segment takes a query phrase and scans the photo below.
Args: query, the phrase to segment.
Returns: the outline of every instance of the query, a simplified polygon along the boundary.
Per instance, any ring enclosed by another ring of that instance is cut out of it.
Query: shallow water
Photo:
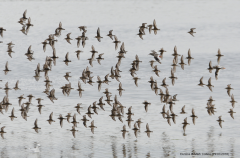
[[[114,157],[185,157],[179,153],[227,153],[233,157],[239,157],[240,135],[238,131],[240,127],[238,114],[240,113],[238,102],[233,110],[236,112],[234,121],[227,112],[231,109],[230,98],[224,88],[231,83],[236,101],[240,100],[239,77],[239,29],[240,20],[234,15],[239,15],[239,1],[139,1],[62,1],[58,2],[54,1],[1,1],[0,27],[7,29],[0,45],[1,56],[0,68],[4,69],[6,61],[10,62],[9,67],[12,71],[6,75],[2,72],[0,77],[1,81],[0,87],[4,87],[7,81],[10,87],[14,86],[16,81],[19,80],[20,91],[9,90],[9,100],[13,104],[4,115],[0,114],[0,127],[6,126],[5,130],[4,139],[0,139],[0,151],[1,157]],[[111,107],[105,104],[105,111],[100,110],[98,115],[94,114],[90,120],[94,120],[96,126],[95,133],[91,133],[90,129],[83,126],[81,120],[89,105],[98,100],[103,94],[105,87],[109,89],[113,96],[117,95],[120,102],[128,108],[132,105],[133,117],[134,122],[141,117],[143,123],[136,139],[132,130],[127,127],[128,132],[125,139],[122,138],[122,126],[127,124],[125,114],[124,123],[109,118]],[[115,65],[117,61],[115,49],[111,39],[106,36],[111,28],[120,41],[124,42],[127,53],[120,66],[121,74],[120,80],[124,90],[121,98],[117,90],[119,82],[112,80],[108,85],[104,84],[98,93],[96,82],[92,86],[81,82],[84,90],[82,99],[78,97],[77,86],[78,80],[86,66],[91,67],[94,83],[99,75],[102,80],[106,74],[110,73],[111,67]],[[49,77],[56,92],[57,101],[53,104],[42,91],[44,91],[44,73],[38,83],[33,77],[37,64],[43,65],[46,55],[52,56],[52,49],[48,45],[46,52],[43,52],[41,43],[57,28],[60,21],[65,29],[56,44],[57,64],[49,73]],[[170,95],[177,94],[178,103],[172,108],[177,115],[176,124],[169,126],[160,114],[163,104],[151,89],[148,80],[152,75],[159,85],[163,78],[167,77]],[[178,78],[173,87],[169,78],[173,56],[172,55],[174,46],[177,46],[178,52],[186,57],[189,47],[194,58],[190,66],[186,65],[183,71],[179,66],[175,74]],[[65,121],[61,129],[58,118],[59,114],[76,113],[74,106],[78,103],[82,103],[81,115],[77,114],[78,125],[75,139],[69,129],[73,126]],[[29,113],[28,121],[23,120],[20,114],[17,97],[21,95],[33,94],[35,97]],[[157,64],[160,71],[160,78],[155,75],[149,63],[153,58],[148,55],[152,50],[158,50],[163,47],[166,51],[161,65]],[[70,46],[64,39],[70,31],[73,39],[82,34],[77,27],[82,25],[88,26],[86,35],[90,38],[86,43],[85,48],[78,48],[75,39]],[[142,41],[137,35],[139,26],[144,22],[150,24],[155,19],[160,30],[157,35],[146,33]],[[216,54],[219,47],[224,55],[219,63],[227,69],[220,72],[219,79],[215,80],[214,74],[207,71],[209,60],[216,66],[217,62]],[[26,36],[20,32],[21,26],[17,22],[26,8],[28,11],[26,16],[30,16],[34,25]],[[128,70],[132,67],[130,63],[134,60],[137,53],[142,62],[136,76],[140,78],[137,88]],[[95,60],[92,68],[86,60],[92,56],[90,52],[92,44],[99,53],[104,53],[104,59],[101,66]],[[63,77],[66,72],[71,72],[70,82],[74,88],[69,97],[63,95],[60,87],[68,83]],[[210,95],[215,101],[217,114],[208,116],[205,106]],[[213,93],[206,87],[197,86],[202,75],[204,83],[212,76]],[[13,58],[8,57],[6,44],[11,41],[15,44]],[[31,44],[35,59],[29,62],[24,55]],[[35,98],[44,98],[41,116],[37,109],[37,102]],[[190,124],[186,130],[186,136],[183,135],[182,122],[187,117]],[[99,26],[101,30],[102,42],[98,42],[94,37]],[[193,107],[198,117],[194,126],[190,116]],[[41,130],[37,134],[32,128],[36,117]],[[72,62],[67,67],[63,61],[67,51]],[[37,144],[41,144],[39,153],[33,153],[27,148],[32,148]],[[145,130],[146,122],[152,131],[150,139],[146,136]],[[11,112],[13,106],[17,117],[13,122],[8,116]],[[47,120],[51,112],[55,113],[53,118],[56,122],[49,125]],[[187,33],[191,27],[197,27],[195,37],[193,37]],[[145,100],[151,102],[147,114],[142,103]],[[84,51],[78,61],[74,52],[79,49]],[[217,120],[221,114],[223,119],[223,128],[219,127]],[[180,111],[183,105],[186,105],[187,114],[181,116]],[[0,96],[5,97],[5,92],[1,89]]]

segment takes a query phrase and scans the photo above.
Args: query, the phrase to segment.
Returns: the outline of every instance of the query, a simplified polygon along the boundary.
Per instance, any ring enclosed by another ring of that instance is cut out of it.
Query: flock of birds
[[[43,51],[45,52],[48,44],[52,48],[53,54],[52,56],[47,56],[42,68],[40,67],[40,63],[38,64],[33,77],[38,81],[41,76],[41,72],[44,72],[45,80],[44,80],[46,88],[44,92],[51,101],[57,100],[54,87],[51,90],[51,81],[48,74],[52,70],[52,66],[56,64],[58,57],[56,54],[55,42],[59,41],[54,37],[59,37],[64,29],[60,21],[59,25],[54,34],[50,34],[48,38],[43,42]],[[91,121],[91,125],[87,126],[88,119],[92,119],[92,114],[98,114],[98,110],[101,109],[105,111],[104,107],[106,103],[112,107],[111,114],[109,115],[115,122],[117,117],[123,124],[124,110],[125,106],[121,104],[116,94],[113,100],[111,98],[112,94],[107,87],[103,93],[105,94],[107,99],[103,102],[103,95],[98,102],[94,101],[92,105],[89,106],[87,111],[81,120],[86,128],[89,127],[93,134],[96,127],[93,120]],[[119,69],[122,60],[127,52],[123,42],[117,55],[118,61],[115,67],[111,67],[110,73],[106,75],[103,80],[97,75],[97,79],[94,83],[92,73],[88,66],[83,70],[80,80],[78,83],[78,87],[79,97],[81,97],[84,90],[81,86],[81,80],[85,84],[87,83],[91,85],[96,82],[98,85],[98,90],[101,91],[101,85],[110,83],[109,77],[112,79],[116,79],[119,83],[118,92],[121,97],[124,90],[120,81],[120,72],[123,72]],[[177,116],[173,111],[173,106],[177,100],[177,94],[173,95],[169,95],[168,86],[166,83],[166,76],[162,81],[161,86],[165,88],[165,95],[162,89],[158,87],[157,81],[151,76],[149,81],[151,89],[155,92],[155,94],[160,96],[160,100],[164,105],[161,112],[163,118],[167,120],[167,122],[171,127],[171,120],[176,124],[175,116]],[[184,70],[184,65],[188,65],[184,61],[183,55],[178,54],[176,46],[174,46],[173,60],[170,79],[172,80],[172,85],[174,85],[177,78],[174,74],[176,71],[176,67],[179,66]],[[18,96],[21,115],[23,119],[27,120],[29,109],[34,97],[31,93],[28,97],[28,101],[23,103],[24,95]],[[163,48],[159,50],[160,54],[153,50],[149,55],[153,56],[153,60],[149,61],[154,73],[158,76],[160,71],[155,63],[161,64],[160,59],[163,59],[163,53],[166,52]],[[75,138],[76,129],[78,122],[76,113],[72,116],[69,112],[64,118],[62,114],[59,115],[60,126],[62,127],[65,120],[73,124],[71,131]],[[146,35],[145,30],[154,31],[155,36],[160,29],[157,27],[155,19],[152,24],[148,25],[144,22],[139,28],[139,33],[137,34],[142,40],[144,35]],[[136,76],[141,62],[137,54],[131,65],[130,74],[133,78],[135,85],[138,86],[138,80],[141,79]],[[23,14],[18,23],[22,25],[22,29],[20,30],[23,34],[27,35],[33,24],[31,24],[31,19],[26,17],[27,9]],[[6,94],[0,104],[0,111],[3,115],[3,109],[7,113],[9,106],[13,104],[9,102],[8,93],[12,89],[8,86],[8,82],[6,82],[5,87],[1,89],[5,90]],[[87,31],[87,26],[80,26],[79,28],[83,35],[76,38],[78,49],[81,44],[84,49],[84,47],[88,38],[86,35]],[[94,57],[98,52],[92,45],[91,56],[88,60],[91,67],[96,58],[98,62],[101,66],[101,60],[104,60],[103,55],[105,53],[99,54],[97,58]],[[225,68],[218,65],[212,67],[212,63],[210,60],[208,69],[211,74],[214,69],[215,71],[215,78],[218,79],[219,72]],[[207,102],[207,111],[209,115],[215,114],[215,106],[212,102],[214,101],[211,96]],[[113,35],[113,30],[110,30],[107,36],[112,39],[115,46],[115,50],[117,50],[120,43],[116,35]],[[63,94],[69,96],[73,88],[70,82],[61,87]],[[128,108],[127,117],[127,123],[129,128],[131,128],[131,124],[134,120],[132,118],[133,113],[132,106]],[[134,124],[133,130],[136,137],[141,127],[141,117]],[[34,51],[32,50],[30,45],[25,55],[29,61],[34,60]],[[204,87],[206,85],[212,92],[211,76],[206,84],[203,83],[203,77],[202,77],[198,86]],[[228,96],[231,96],[231,103],[233,108],[235,104],[234,96],[230,93],[232,89],[231,84],[226,87]],[[8,55],[12,58],[13,49],[14,43],[7,43],[8,47]],[[37,107],[40,114],[43,107],[41,103],[42,98],[37,98],[38,103]],[[189,66],[194,58],[191,56],[191,52],[189,48],[187,59]],[[11,71],[7,60],[5,67],[4,72],[6,76]],[[191,117],[194,125],[195,125],[197,116],[193,108]],[[95,37],[100,43],[102,38],[99,27]],[[38,134],[39,129],[41,129],[38,125],[38,119],[36,119],[33,128]],[[72,33],[67,33],[65,40],[70,44],[73,39],[70,37]],[[48,121],[50,125],[55,121],[53,118],[53,112],[50,113]],[[145,100],[142,104],[144,104],[144,108],[147,113],[148,107],[151,103]],[[125,138],[125,133],[128,132],[125,124],[121,130],[123,138]],[[69,62],[69,53],[67,53],[63,62],[68,66]],[[151,130],[147,122],[146,127],[146,132],[148,137],[150,137]],[[184,135],[188,124],[186,117],[183,122]],[[219,65],[222,55],[219,48],[217,56],[217,60]],[[75,107],[78,114],[81,114],[80,109],[82,108],[80,102]],[[12,121],[17,118],[14,114],[14,107],[9,117]],[[68,82],[69,80],[71,71],[65,73],[67,74],[63,76]],[[188,33],[194,37],[195,31],[194,33],[195,28],[191,28]],[[78,50],[76,52],[77,59],[80,60],[80,54],[84,51]],[[0,131],[2,138],[5,131],[5,126],[3,126]],[[229,110],[230,116],[234,119],[233,113],[235,113],[232,108]],[[17,81],[14,90],[20,90],[19,85],[19,81]],[[3,38],[3,32],[7,30],[1,27],[0,28],[0,34]],[[221,128],[223,121],[220,115],[218,121]],[[180,114],[186,114],[184,105],[181,110]],[[169,110],[165,110],[165,104],[169,106]],[[181,56],[180,64],[178,62],[178,57]]]

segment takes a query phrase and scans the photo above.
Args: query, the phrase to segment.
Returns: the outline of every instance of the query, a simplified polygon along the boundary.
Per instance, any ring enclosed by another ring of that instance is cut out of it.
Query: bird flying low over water
[[[229,109],[231,110],[227,113],[230,113],[230,115],[234,120],[234,118],[233,114],[237,112],[232,111],[234,110],[233,109]]]
[[[185,134],[186,127],[187,125],[191,125],[187,122],[187,117],[183,120],[185,121],[181,124],[183,124],[183,129]]]
[[[7,132],[4,131],[5,126],[1,127],[0,133],[2,138],[4,139],[4,138],[3,134]]]
[[[192,111],[192,115],[189,117],[192,117],[193,124],[195,125],[195,119],[198,118],[195,114],[195,112],[193,108]]]
[[[117,50],[119,42],[120,44],[121,42],[122,41],[118,41],[118,39],[116,35],[114,35],[114,39],[113,43],[115,43],[115,50]]]
[[[219,65],[216,66],[212,67],[215,69],[216,69],[215,74],[215,78],[217,81],[219,73],[222,68],[224,70],[226,68]]]
[[[68,36],[64,39],[70,44],[72,43],[69,41],[73,40],[70,38],[71,33],[69,33],[65,36]]]
[[[234,96],[232,93],[231,98],[230,104],[231,102],[233,109],[235,107],[235,103],[237,103],[237,101],[235,101]]]
[[[94,135],[94,128],[98,128],[95,126],[94,125],[94,120],[91,122],[91,126],[89,126],[91,129],[91,131]]]
[[[203,83],[203,77],[201,77],[200,82],[198,85],[202,87],[206,84]]]
[[[219,57],[217,59],[218,65],[220,62],[221,57],[225,55],[222,55],[220,49],[218,49],[218,54],[215,56]]]
[[[185,105],[184,105],[181,110],[180,114],[186,114],[185,109]]]
[[[112,34],[112,31],[114,30],[110,30],[108,35],[106,36],[109,36],[113,41],[113,36],[116,36]]]
[[[155,20],[155,18],[153,22],[153,26],[152,31],[153,29],[155,36],[157,33],[157,31],[161,30],[157,28],[157,25]]]
[[[42,128],[39,128],[37,123],[38,119],[36,119],[34,125],[33,129],[37,132],[35,133],[38,133],[38,130]]]
[[[67,118],[63,118],[62,115],[62,114],[60,114],[58,119],[60,120],[60,125],[62,129],[63,124],[63,120]]]
[[[52,119],[53,115],[53,111],[49,116],[49,119],[47,121],[49,122],[50,126],[52,122],[56,122]]]
[[[208,69],[211,74],[213,69],[214,69],[212,65],[212,62],[210,60],[209,64],[209,68]]]
[[[182,54],[181,58],[181,62],[178,64],[180,64],[182,69],[184,70],[184,65],[187,65],[184,63],[184,59]]]
[[[148,137],[150,138],[150,133],[152,132],[154,132],[150,130],[149,127],[148,122],[146,126],[146,131],[144,132],[146,132]]]
[[[101,38],[104,38],[100,36],[100,28],[98,28],[97,32],[97,36],[94,37],[97,38],[98,41],[101,42]]]
[[[146,101],[146,100],[141,104],[144,104],[145,111],[147,112],[148,110],[148,105],[151,105],[151,103]]]
[[[224,89],[227,89],[227,93],[230,97],[231,96],[230,91],[234,89],[232,87],[231,89],[231,84],[228,84],[226,88]]]
[[[3,70],[5,74],[6,76],[10,70],[11,71],[10,69],[9,71],[8,64],[8,60],[5,65],[5,69]]]
[[[119,85],[119,89],[116,89],[119,91],[119,95],[122,96],[122,91],[126,91],[122,88],[122,83],[120,81]]]
[[[194,33],[197,33],[193,31],[197,28],[191,28],[189,32],[188,33],[192,35],[194,38]]]
[[[212,91],[212,87],[214,87],[211,83],[211,76],[208,81],[208,84],[206,86],[210,89],[208,90]]]
[[[217,121],[219,122],[219,125],[222,129],[222,122],[223,122],[225,121],[220,118],[223,116],[219,116]]]
[[[74,139],[75,137],[75,132],[79,130],[77,130],[76,131],[75,126],[72,126],[72,129],[70,131],[72,132]]]
[[[126,129],[126,125],[124,125],[123,128],[123,130],[121,130],[123,138],[125,139],[125,135],[127,131],[128,132]]]

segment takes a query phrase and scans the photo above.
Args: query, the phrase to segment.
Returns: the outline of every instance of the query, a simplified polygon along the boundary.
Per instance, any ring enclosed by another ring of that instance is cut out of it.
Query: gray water
[[[232,157],[239,157],[240,140],[239,127],[239,104],[234,105],[235,119],[231,118],[228,112],[231,107],[230,99],[225,88],[230,83],[234,89],[231,93],[235,96],[236,101],[240,101],[239,76],[239,46],[240,20],[235,16],[240,14],[239,1],[100,1],[36,1],[32,2],[26,1],[0,1],[0,27],[7,29],[0,45],[1,58],[0,67],[3,71],[7,60],[11,71],[6,75],[2,72],[0,77],[1,81],[0,87],[4,87],[6,82],[13,88],[18,79],[20,91],[9,90],[9,100],[13,104],[6,113],[0,115],[0,127],[6,126],[5,130],[4,139],[0,139],[0,157],[117,157],[189,157],[180,155],[180,153],[227,153]],[[105,87],[109,89],[113,96],[117,95],[120,102],[126,107],[125,112],[131,106],[134,114],[133,121],[141,118],[143,123],[136,139],[132,130],[127,127],[128,132],[125,139],[122,138],[122,126],[127,124],[125,114],[124,122],[114,121],[109,117],[111,108],[107,103],[104,111],[100,110],[98,115],[94,114],[90,120],[94,120],[96,126],[95,133],[91,133],[90,129],[83,126],[81,120],[89,105],[98,100],[103,94]],[[109,85],[103,84],[100,93],[95,82],[92,86],[81,82],[84,90],[82,99],[78,97],[77,84],[83,71],[88,65],[93,73],[93,81],[97,82],[97,76],[104,77],[117,62],[117,52],[111,39],[106,36],[111,28],[120,41],[124,42],[127,53],[120,66],[121,74],[120,80],[124,90],[121,98],[117,91],[119,82],[112,80]],[[58,57],[57,64],[49,73],[49,77],[56,92],[57,101],[53,104],[42,91],[44,91],[44,73],[38,83],[33,77],[37,64],[43,65],[46,56],[52,56],[52,50],[49,45],[44,54],[41,43],[57,28],[60,21],[65,29],[55,45]],[[178,101],[172,110],[177,114],[176,123],[169,126],[167,122],[160,114],[163,104],[151,89],[148,82],[151,75],[160,85],[163,78],[167,77],[170,95],[177,94]],[[186,65],[184,71],[179,66],[175,74],[178,78],[173,87],[169,78],[173,56],[173,47],[177,45],[178,53],[186,57],[189,48],[194,58],[190,66]],[[68,113],[77,113],[74,107],[78,103],[82,103],[81,115],[77,114],[78,125],[75,139],[69,129],[73,126],[65,120],[61,129],[58,118],[61,113],[64,117]],[[32,93],[35,97],[30,108],[28,122],[21,118],[17,97],[23,94],[26,96]],[[153,58],[148,55],[152,50],[158,50],[163,47],[166,51],[161,65],[157,64],[160,71],[160,78],[155,75],[149,63]],[[90,38],[86,43],[85,48],[77,48],[76,40],[72,40],[71,45],[64,40],[66,34],[71,32],[71,39],[81,35],[78,27],[83,25],[88,26],[86,35]],[[142,41],[137,35],[139,26],[144,22],[151,24],[155,19],[160,30],[157,35],[146,33]],[[214,73],[209,73],[207,69],[210,59],[217,66],[217,52],[220,48],[223,55],[219,64],[227,69],[220,72],[218,80],[215,80]],[[27,17],[30,16],[34,25],[30,30],[27,36],[20,32],[21,26],[17,22],[27,8]],[[136,75],[140,78],[137,88],[128,70],[132,67],[130,63],[134,60],[136,53],[142,61]],[[90,52],[92,44],[99,53],[104,53],[104,59],[101,66],[95,61],[92,68],[86,60],[92,56]],[[70,82],[74,88],[69,97],[63,95],[60,87],[68,83],[63,76],[67,72],[71,72]],[[215,100],[216,114],[210,117],[205,109],[207,101],[211,95]],[[206,87],[197,86],[202,75],[204,83],[212,76],[213,93]],[[8,57],[6,44],[11,41],[15,44],[13,58]],[[31,44],[35,60],[29,62],[24,55]],[[44,98],[41,116],[37,109],[37,102],[35,98]],[[182,122],[187,117],[190,124],[186,130],[186,135],[183,135]],[[101,30],[102,42],[98,42],[94,37],[99,26]],[[190,116],[193,107],[198,118],[193,126]],[[67,51],[72,62],[67,67],[63,61]],[[37,134],[32,128],[36,118],[41,129]],[[146,114],[142,103],[145,100],[152,102]],[[150,139],[146,136],[145,130],[146,122],[152,131]],[[56,122],[49,125],[47,120],[51,112],[54,112],[53,118]],[[34,153],[28,148],[33,148],[40,143],[40,153]],[[9,117],[14,106],[17,118],[11,121]],[[196,28],[195,38],[188,34],[189,28]],[[219,127],[217,120],[220,115],[224,121],[223,128]],[[84,51],[78,60],[74,52],[79,49]],[[181,116],[180,112],[183,105],[186,105],[187,114]],[[1,98],[5,97],[5,92],[1,89],[0,94]]]

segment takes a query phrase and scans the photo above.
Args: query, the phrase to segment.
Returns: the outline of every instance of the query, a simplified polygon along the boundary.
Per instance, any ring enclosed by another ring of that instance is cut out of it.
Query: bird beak
[[[160,55],[159,57],[161,57]]]

